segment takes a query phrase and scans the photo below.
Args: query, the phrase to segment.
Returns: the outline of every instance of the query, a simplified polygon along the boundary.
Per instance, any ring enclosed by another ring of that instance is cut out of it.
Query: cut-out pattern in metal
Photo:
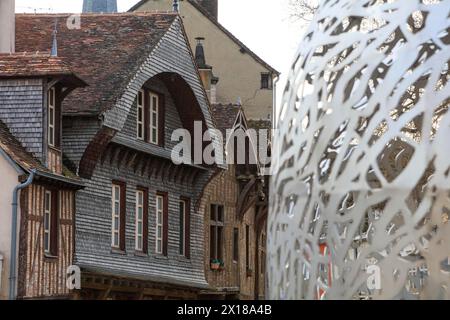
[[[269,299],[416,299],[450,299],[450,117],[449,110],[450,0],[323,0],[301,44],[291,71],[283,99],[278,132],[274,138],[268,242]]]

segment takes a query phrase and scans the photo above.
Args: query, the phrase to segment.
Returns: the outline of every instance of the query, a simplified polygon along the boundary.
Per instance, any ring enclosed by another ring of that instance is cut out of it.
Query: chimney
[[[15,52],[15,0],[1,0],[0,3],[0,53],[11,53]]]
[[[179,12],[179,4],[178,0],[173,0],[173,4],[172,7],[174,12]]]
[[[198,40],[197,41],[197,44],[195,54],[195,59],[198,67],[201,69],[206,66],[206,62],[203,44],[203,41],[206,39],[202,37],[198,37],[194,39]]]
[[[83,13],[115,13],[118,11],[117,8],[117,0],[83,0]]]
[[[196,0],[197,3],[202,7],[217,21],[218,19],[218,0]]]
[[[195,59],[200,75],[203,85],[207,93],[209,99],[212,104],[216,103],[216,86],[220,78],[215,77],[213,73],[213,68],[206,64],[205,52],[204,50],[203,41],[206,39],[202,37],[196,37],[197,43],[195,54]]]

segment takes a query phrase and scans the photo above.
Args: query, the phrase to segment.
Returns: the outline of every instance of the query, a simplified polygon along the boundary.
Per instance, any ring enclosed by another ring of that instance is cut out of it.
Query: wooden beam
[[[133,168],[133,172],[136,174],[138,170],[140,165],[142,166],[143,164],[144,156],[141,154],[137,154],[136,158],[135,159]]]
[[[255,185],[257,181],[256,177],[252,177],[247,183],[243,189],[239,194],[237,206],[237,212],[239,221],[240,219],[241,221],[245,213],[244,209],[249,207],[248,204],[248,198],[251,191]]]
[[[102,165],[105,163],[107,156],[111,153],[112,149],[113,148],[109,145],[103,153],[100,160]]]
[[[196,179],[200,172],[198,169],[194,169],[192,174],[189,179],[189,183],[191,186],[194,185]]]
[[[142,168],[141,172],[141,176],[145,176],[147,172],[149,172],[151,168],[153,161],[154,160],[150,157],[147,157],[147,159],[144,159],[143,162],[144,162]],[[149,175],[148,175],[149,177],[151,176]]]
[[[111,166],[113,165],[115,160],[117,157],[119,153],[121,148],[119,146],[115,145],[112,148],[111,152],[110,165]]]
[[[120,170],[122,164],[127,157],[130,152],[128,148],[123,147],[119,155],[117,162],[117,168]]]
[[[176,183],[175,182],[175,178],[177,174],[180,169],[181,165],[174,165],[169,176],[169,181]]]
[[[104,291],[100,293],[99,300],[106,300],[110,294],[112,287],[112,283],[110,283],[107,289]]]
[[[178,165],[179,169],[174,177],[174,182],[177,183],[181,183],[180,178],[181,177],[182,179],[183,175],[183,174],[185,170],[185,166],[183,165]]]
[[[131,166],[134,162],[138,155],[138,153],[134,151],[129,153],[128,158],[126,162],[126,166],[127,168]]]

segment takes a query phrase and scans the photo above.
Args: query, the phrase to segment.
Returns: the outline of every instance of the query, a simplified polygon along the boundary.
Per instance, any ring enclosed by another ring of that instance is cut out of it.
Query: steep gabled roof
[[[63,104],[65,114],[87,114],[95,115],[112,108],[126,89],[130,81],[167,31],[178,15],[171,13],[126,13],[124,14],[82,14],[80,18],[80,29],[75,25],[68,29],[69,14],[22,14],[16,15],[16,50],[26,52],[47,51],[51,48],[52,34],[56,20],[57,23],[58,56],[68,62],[71,69],[87,83],[88,87],[78,90],[67,97]]]
[[[206,10],[197,2],[194,0],[187,0],[188,4],[189,3],[206,17],[212,23],[223,32],[234,42],[246,53],[247,53],[254,59],[263,66],[278,76],[281,73],[271,66],[250,49],[235,36],[227,29],[221,24]],[[128,11],[132,12],[136,10],[150,0],[141,0]]]

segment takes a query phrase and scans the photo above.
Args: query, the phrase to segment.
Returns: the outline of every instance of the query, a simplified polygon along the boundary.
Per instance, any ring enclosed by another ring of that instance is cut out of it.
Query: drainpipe
[[[9,300],[16,300],[16,278],[17,280],[16,271],[16,267],[17,243],[17,220],[18,212],[17,214],[18,202],[18,197],[19,191],[25,188],[30,185],[33,181],[36,171],[35,169],[32,169],[29,175],[27,180],[23,183],[16,186],[13,192],[12,213],[11,241],[10,263],[9,286]]]
[[[273,81],[273,118],[272,128],[277,130],[278,126],[277,101],[277,85],[280,79],[279,75],[278,77],[277,75]]]
[[[3,261],[4,259],[2,254],[0,254],[0,292],[2,288],[2,284],[3,268]]]

